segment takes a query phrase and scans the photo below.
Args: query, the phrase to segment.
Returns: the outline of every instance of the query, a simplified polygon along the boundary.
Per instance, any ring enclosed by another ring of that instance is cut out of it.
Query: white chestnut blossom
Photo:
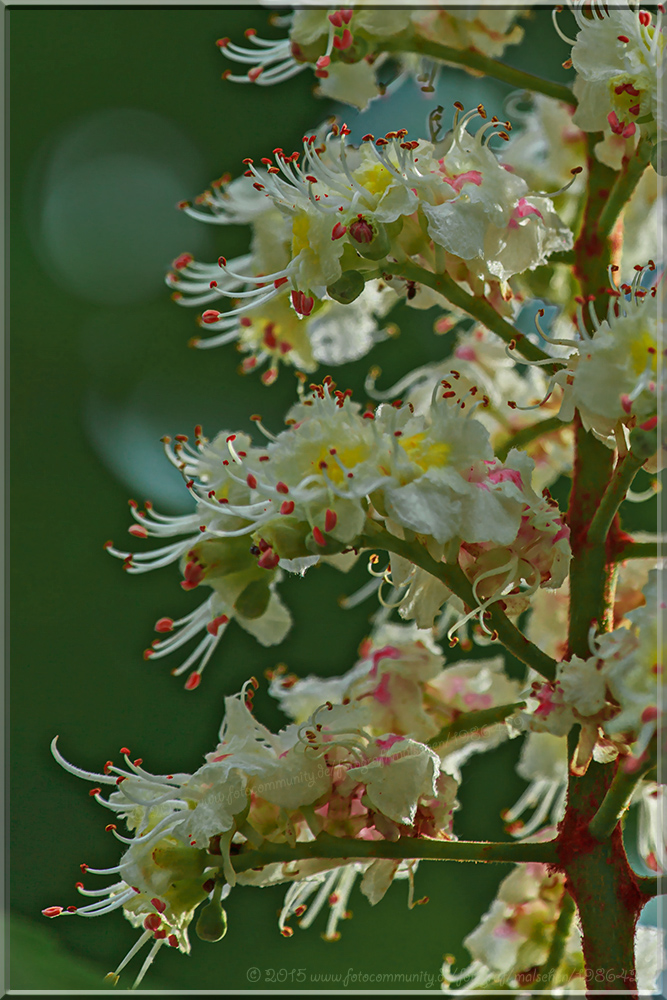
[[[156,639],[144,653],[145,659],[165,657],[199,636],[199,642],[182,664],[171,671],[177,676],[194,667],[184,684],[190,691],[199,685],[203,670],[213,654],[229,622],[235,620],[263,646],[274,645],[282,641],[291,626],[291,616],[275,591],[282,574],[274,568],[259,567],[245,536],[255,530],[255,524],[235,514],[219,514],[221,508],[237,510],[248,501],[251,492],[248,486],[229,475],[227,469],[235,460],[220,457],[220,448],[203,438],[200,426],[195,431],[196,452],[189,444],[187,437],[180,435],[174,443],[168,438],[163,439],[167,456],[190,484],[191,464],[196,456],[198,474],[208,487],[202,499],[196,496],[193,514],[177,516],[159,514],[148,500],[143,511],[131,500],[130,508],[135,522],[128,530],[135,539],[179,539],[155,549],[136,552],[121,550],[108,541],[105,547],[110,554],[122,559],[124,569],[130,574],[140,574],[177,562],[183,575],[182,590],[191,591],[202,585],[211,587],[213,592],[194,610],[179,618],[164,616],[156,621],[155,630],[168,638]],[[241,451],[251,447],[248,436],[239,436],[237,442]],[[223,523],[229,534],[219,538],[216,528]]]
[[[290,262],[292,238],[290,223],[246,176],[229,182],[225,178],[215,183],[193,204],[184,201],[179,207],[196,220],[220,225],[247,224],[253,228],[250,253],[225,263],[203,264],[185,252],[175,259],[166,281],[173,290],[172,297],[178,304],[193,307],[207,306],[198,318],[203,335],[190,340],[191,346],[208,349],[235,342],[244,354],[241,372],[258,371],[266,365],[261,377],[264,384],[273,384],[283,363],[307,372],[314,371],[321,364],[340,364],[360,358],[389,332],[379,327],[378,320],[384,317],[396,300],[396,293],[382,281],[370,280],[351,303],[344,306],[326,295],[314,302],[307,316],[296,310],[286,281],[262,285],[264,275],[284,269]],[[260,282],[260,295],[255,292],[256,282]]]
[[[324,885],[302,926],[310,925],[327,898],[332,909],[327,934],[333,941],[338,935],[335,924],[347,914],[345,904],[357,875],[362,874],[361,890],[373,905],[381,899],[395,876],[410,879],[409,906],[413,905],[413,874],[417,861],[396,862],[377,859],[352,863],[337,860],[265,865],[262,870],[236,874],[232,859],[242,851],[261,848],[263,843],[310,841],[320,832],[371,839],[404,835],[450,839],[457,782],[440,772],[439,756],[423,744],[389,732],[375,739],[357,727],[364,714],[359,706],[322,706],[301,728],[294,725],[274,735],[251,715],[252,695],[258,683],[252,678],[238,696],[227,697],[218,746],[194,774],[154,775],[143,768],[141,758],[131,762],[129,749],[122,748],[124,767],[108,761],[100,774],[81,769],[64,760],[53,740],[52,753],[67,771],[97,785],[90,794],[133,834],[130,838],[118,833],[116,822],[106,827],[127,848],[118,865],[101,870],[82,865],[84,873],[118,877],[103,889],[88,889],[79,881],[76,890],[97,900],[81,907],[48,906],[45,916],[101,916],[118,908],[142,934],[109,978],[115,985],[122,970],[149,941],[152,945],[133,985],[137,987],[164,943],[189,953],[188,928],[201,904],[196,934],[205,940],[219,940],[226,932],[226,915],[220,905],[235,884],[264,885],[292,882],[278,924],[285,937],[293,932],[285,922],[290,915],[303,916],[306,898]],[[113,789],[106,799],[101,792],[105,785]]]
[[[492,56],[500,56],[507,45],[519,43],[524,31],[514,24],[519,12],[515,10],[493,10],[483,5],[457,10],[444,9],[432,1],[415,10],[385,6],[381,9],[362,3],[352,8],[333,9],[305,7],[281,18],[279,23],[288,29],[288,37],[270,41],[259,37],[253,28],[245,32],[249,46],[241,46],[226,38],[219,39],[217,44],[229,61],[248,66],[246,73],[234,73],[229,68],[222,76],[230,81],[267,86],[281,82],[310,67],[319,82],[319,95],[363,108],[385,90],[377,81],[376,69],[386,60],[386,44],[396,37],[412,35],[457,49],[471,48]],[[406,69],[419,72],[418,79],[431,92],[438,64],[413,66],[414,60],[397,52]]]
[[[660,12],[654,13],[641,8],[636,0],[627,0],[614,6],[595,2],[590,8],[581,0],[571,0],[570,5],[578,30],[572,45],[572,64],[577,73],[573,90],[579,102],[573,122],[587,132],[608,131],[627,140],[634,140],[644,131],[651,140],[661,139],[664,129],[659,94],[662,79],[664,42]]]
[[[474,990],[499,982],[504,988],[516,989],[524,984],[522,973],[527,973],[546,962],[565,894],[565,879],[562,874],[549,872],[545,864],[530,863],[518,865],[499,885],[496,898],[478,926],[463,941],[473,959],[472,963],[461,972],[453,974],[450,961],[446,959],[443,969],[443,989],[460,986],[465,980],[465,989]]]
[[[524,179],[502,166],[488,144],[494,134],[506,139],[510,125],[493,118],[471,135],[466,128],[473,119],[487,117],[483,107],[462,116],[458,105],[453,131],[437,145],[425,140],[408,140],[404,128],[379,138],[367,134],[358,148],[344,143],[350,129],[335,124],[323,139],[316,134],[304,137],[303,163],[298,152],[287,155],[279,149],[259,167],[246,159],[249,175],[288,221],[291,228],[291,260],[284,266],[258,276],[240,272],[220,257],[220,265],[226,279],[257,287],[243,292],[246,308],[280,294],[283,283],[290,283],[292,305],[299,314],[307,316],[326,292],[346,303],[361,292],[365,279],[378,275],[376,261],[398,258],[398,268],[386,262],[380,270],[400,273],[400,260],[432,252],[419,220],[424,214],[428,235],[454,269],[462,267],[470,280],[505,281],[515,273],[544,264],[551,253],[572,247],[572,234],[556,215],[551,200],[542,193],[531,193]],[[234,296],[219,283],[219,294]]]
[[[573,419],[575,407],[579,412],[585,427],[614,447],[621,423],[633,425],[654,417],[664,392],[659,354],[661,347],[658,341],[658,304],[657,285],[642,287],[642,276],[656,268],[651,261],[646,268],[638,268],[631,284],[622,284],[619,292],[611,297],[606,317],[600,321],[596,313],[594,303],[590,303],[589,314],[594,329],[592,335],[588,333],[583,313],[579,312],[578,326],[581,339],[577,354],[569,356],[567,371],[556,377],[565,389],[559,416],[566,421]]]
[[[563,874],[549,872],[546,865],[532,863],[519,865],[500,883],[495,900],[476,929],[463,940],[473,959],[472,963],[462,971],[454,974],[452,970],[453,959],[446,958],[443,968],[443,991],[496,989],[529,990],[535,983],[544,989],[544,982],[540,980],[540,967],[546,963],[566,893]],[[576,914],[565,941],[561,961],[548,982],[561,994],[580,993],[591,986],[585,969],[579,920]],[[658,975],[665,966],[663,932],[657,928],[639,925],[636,932],[635,943],[637,959],[637,986],[643,992],[651,993],[655,990]]]

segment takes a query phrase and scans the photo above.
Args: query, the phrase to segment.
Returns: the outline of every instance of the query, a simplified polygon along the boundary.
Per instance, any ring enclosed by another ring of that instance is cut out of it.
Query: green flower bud
[[[658,445],[657,438],[657,418],[655,418],[655,422],[651,419],[642,425],[633,429],[630,434],[630,450],[636,457],[645,461],[652,457],[657,450]]]
[[[370,221],[360,215],[348,228],[349,235],[355,248],[362,256],[372,260],[380,260],[387,256],[391,248],[390,240],[384,225]]]
[[[213,898],[200,912],[198,920],[195,929],[198,937],[202,940],[212,942],[220,941],[225,935],[227,931],[227,917],[226,912],[217,899]]]
[[[363,291],[365,286],[365,282],[362,274],[356,270],[344,270],[340,278],[327,287],[327,292],[330,297],[343,304],[349,304],[359,297]]]

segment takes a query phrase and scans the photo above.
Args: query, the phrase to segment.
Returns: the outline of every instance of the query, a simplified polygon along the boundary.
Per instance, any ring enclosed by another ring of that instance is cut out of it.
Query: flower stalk
[[[365,841],[349,838],[340,838],[321,833],[313,841],[292,846],[265,841],[261,848],[256,850],[244,850],[230,857],[236,874],[270,864],[297,862],[303,860],[337,859],[354,860],[374,858],[436,860],[444,861],[518,863],[530,862],[555,863],[557,858],[553,843],[510,843],[431,840],[424,838],[402,838],[397,841]]]
[[[383,529],[374,526],[369,530],[367,524],[367,532],[359,540],[360,547],[372,549],[379,548],[405,558],[440,580],[471,609],[477,605],[471,586],[460,566],[435,561],[421,544],[417,542],[412,543],[399,539]],[[509,620],[497,602],[487,609],[488,623],[497,635],[497,639],[518,659],[530,666],[548,680],[554,680],[556,673],[556,662],[533,643]]]
[[[533,74],[520,70],[470,49],[456,49],[411,33],[398,36],[383,42],[382,49],[388,52],[412,52],[436,60],[466,67],[499,80],[515,88],[539,93],[567,103],[572,106],[576,106],[577,100],[569,87],[545,79]]]

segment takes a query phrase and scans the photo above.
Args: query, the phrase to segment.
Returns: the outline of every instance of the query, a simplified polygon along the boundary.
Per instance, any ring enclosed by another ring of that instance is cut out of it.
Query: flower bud
[[[219,902],[214,899],[201,909],[195,929],[198,937],[202,940],[212,942],[216,942],[222,939],[225,935],[227,931],[227,917],[226,912]]]
[[[630,450],[636,457],[646,461],[654,455],[657,449],[657,432],[655,427],[650,427],[651,421],[647,421],[647,425],[636,427],[630,432]]]
[[[359,297],[363,291],[365,286],[365,281],[362,274],[356,270],[344,270],[340,278],[327,287],[327,294],[333,299],[343,304],[349,304]]]
[[[390,239],[383,224],[372,222],[360,215],[347,229],[354,246],[361,255],[369,259],[376,260],[384,259],[391,248]]]

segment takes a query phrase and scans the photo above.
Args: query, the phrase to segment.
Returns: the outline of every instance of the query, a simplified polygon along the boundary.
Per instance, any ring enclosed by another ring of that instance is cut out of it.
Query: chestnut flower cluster
[[[241,369],[272,385],[283,364],[297,370],[297,396],[280,429],[256,415],[226,414],[222,432],[163,439],[165,454],[183,480],[191,508],[178,517],[130,501],[132,547],[105,545],[131,575],[176,564],[182,590],[203,595],[191,610],[159,618],[146,660],[183,654],[173,671],[195,690],[226,629],[235,621],[265,648],[281,644],[293,622],[280,590],[289,573],[302,577],[321,564],[345,571],[363,559],[371,579],[343,602],[348,608],[375,594],[372,628],[350,669],[333,678],[271,666],[264,674],[288,724],[274,733],[253,714],[254,677],[227,699],[217,745],[194,773],[152,774],[126,747],[97,773],[70,764],[53,742],[53,755],[66,770],[94,784],[90,794],[114,816],[106,828],[124,846],[118,865],[82,871],[111,879],[102,889],[76,883],[85,905],[47,906],[45,916],[97,916],[119,909],[140,935],[109,978],[112,982],[146,948],[136,987],[164,944],[188,953],[190,925],[203,941],[219,941],[227,931],[226,901],[238,886],[286,885],[277,927],[285,937],[315,924],[326,907],[325,940],[337,941],[354,885],[375,906],[395,880],[407,882],[408,907],[429,901],[414,897],[422,859],[517,862],[465,944],[473,961],[463,969],[448,955],[442,973],[444,990],[591,990],[591,949],[597,948],[615,991],[636,986],[630,963],[621,980],[609,963],[618,923],[635,942],[637,985],[651,991],[665,961],[659,932],[635,925],[642,905],[659,887],[628,866],[619,823],[630,804],[637,812],[637,850],[645,871],[664,875],[667,865],[662,774],[663,634],[660,535],[625,531],[626,503],[653,497],[663,453],[664,351],[659,335],[665,280],[654,231],[663,208],[656,183],[664,124],[659,94],[663,63],[662,9],[574,0],[554,13],[556,29],[571,47],[572,90],[496,61],[523,34],[519,11],[493,7],[303,7],[273,21],[287,33],[270,41],[249,29],[245,46],[223,37],[217,44],[244,72],[225,77],[266,87],[311,69],[323,94],[362,108],[384,91],[377,72],[388,60],[432,90],[439,66],[458,65],[527,87],[510,95],[501,119],[457,102],[451,129],[442,134],[442,108],[432,111],[426,138],[401,128],[351,144],[349,127],[334,119],[304,136],[299,150],[245,159],[243,177],[223,176],[182,211],[206,224],[250,227],[248,252],[208,264],[181,253],[166,278],[175,302],[199,309],[200,349],[235,343],[243,356]],[[454,817],[467,760],[515,738],[523,793],[501,814],[508,836],[501,844],[457,840]],[[432,328],[447,344],[437,362],[406,367],[392,386],[372,367],[360,392],[339,389],[330,374],[310,384],[315,369],[358,360],[395,332],[390,310],[400,302],[414,309],[439,309]],[[590,901],[603,890],[609,926],[601,940]]]

